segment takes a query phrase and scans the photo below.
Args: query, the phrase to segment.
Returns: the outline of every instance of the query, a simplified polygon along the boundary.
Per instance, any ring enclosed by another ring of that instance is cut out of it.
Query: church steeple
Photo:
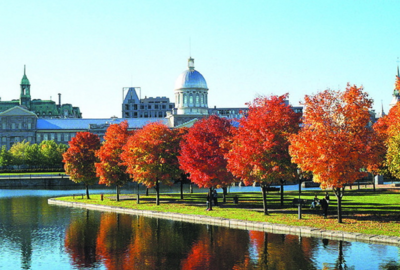
[[[22,80],[21,78],[20,90],[21,88],[20,97],[20,105],[26,106],[29,110],[31,98],[30,93],[30,85],[31,87],[29,80],[26,75],[26,67],[24,64],[24,74]]]

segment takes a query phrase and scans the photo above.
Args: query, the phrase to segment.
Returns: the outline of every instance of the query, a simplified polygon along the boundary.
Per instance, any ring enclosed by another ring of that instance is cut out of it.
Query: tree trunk
[[[210,211],[212,210],[213,194],[213,188],[211,187],[209,188],[208,201],[208,210]]]
[[[116,200],[119,201],[120,201],[120,196],[119,198],[120,191],[120,187],[118,184],[116,187]]]
[[[89,199],[90,199],[89,192],[89,187],[86,183],[85,185],[86,191],[86,198]]]
[[[191,182],[189,186],[190,192],[191,195],[193,192],[193,185]]]
[[[268,215],[267,202],[267,186],[265,184],[261,184],[261,188],[263,200],[264,215]]]
[[[159,181],[157,178],[156,183],[156,187],[155,185],[156,193],[156,205],[160,205],[159,196]]]
[[[183,200],[183,181],[181,178],[180,185],[180,199]]]
[[[227,187],[223,187],[222,190],[223,188],[223,202],[226,203],[227,189]]]
[[[146,188],[146,196],[150,195],[149,194],[149,191],[148,190],[150,189]]]
[[[139,183],[137,183],[137,204],[140,204],[140,198],[139,187]]]
[[[344,187],[342,188],[333,188],[335,195],[337,198],[337,207],[338,223],[342,223],[342,198],[344,194]]]
[[[281,206],[285,205],[284,204],[284,181],[282,180],[279,182],[281,183],[280,188],[281,188],[280,192]]]
[[[375,179],[374,180],[375,177],[373,173],[371,173],[372,177],[373,192],[375,193],[376,192]]]

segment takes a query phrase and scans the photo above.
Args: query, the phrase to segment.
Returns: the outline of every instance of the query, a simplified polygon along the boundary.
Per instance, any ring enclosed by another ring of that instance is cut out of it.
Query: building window
[[[133,114],[133,118],[137,118],[138,115],[137,112],[134,112]]]
[[[2,137],[2,142],[5,144],[7,141],[7,137]]]
[[[18,123],[18,129],[22,129],[22,123]]]
[[[68,143],[69,139],[69,135],[70,134],[66,133],[64,135],[64,141],[67,141]]]
[[[190,94],[189,101],[190,104],[193,104],[193,98],[192,94]]]
[[[15,123],[12,123],[11,126],[12,129],[15,129],[16,127]]]
[[[32,137],[30,136],[28,136],[28,142],[31,142],[32,141]]]
[[[46,133],[44,134],[43,135],[43,140],[48,140],[48,134]]]
[[[61,133],[57,133],[57,142],[61,142],[61,136],[62,134]]]
[[[31,123],[27,123],[27,128],[30,129],[32,128],[32,124]]]
[[[39,134],[37,134],[37,142],[38,144],[41,140],[41,135]]]
[[[53,140],[55,140],[55,135],[56,134],[52,133],[50,135],[51,140],[55,141]]]
[[[2,129],[6,129],[7,127],[6,123],[4,121],[2,124]]]
[[[199,96],[200,95],[196,94],[196,106],[199,106],[200,100],[199,101]]]

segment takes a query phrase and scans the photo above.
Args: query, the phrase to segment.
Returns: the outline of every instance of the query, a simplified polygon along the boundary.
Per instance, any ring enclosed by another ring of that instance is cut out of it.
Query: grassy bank
[[[326,220],[321,215],[321,210],[309,210],[309,204],[303,208],[303,218],[299,221],[297,213],[297,207],[292,205],[293,198],[298,198],[298,192],[284,192],[284,206],[280,205],[280,194],[276,192],[270,192],[267,197],[268,203],[269,215],[264,215],[262,206],[261,193],[250,192],[246,193],[229,193],[227,202],[223,203],[219,197],[219,206],[213,207],[213,211],[206,211],[206,193],[184,194],[184,199],[180,200],[180,194],[160,194],[161,202],[159,206],[155,205],[155,195],[141,196],[140,205],[136,201],[136,195],[124,195],[122,201],[116,202],[114,194],[106,194],[102,202],[99,195],[91,195],[90,201],[79,197],[67,197],[57,198],[61,200],[131,208],[136,209],[187,214],[191,214],[236,219],[254,221],[260,221],[281,224],[301,226],[308,226],[323,229],[383,235],[400,236],[400,190],[378,190],[374,193],[368,189],[346,191],[343,201],[343,224],[337,224],[336,207],[336,197],[330,192],[329,216]],[[303,191],[300,198],[311,201],[315,194],[321,199],[325,193],[322,191]],[[232,197],[239,196],[239,204],[234,204]]]

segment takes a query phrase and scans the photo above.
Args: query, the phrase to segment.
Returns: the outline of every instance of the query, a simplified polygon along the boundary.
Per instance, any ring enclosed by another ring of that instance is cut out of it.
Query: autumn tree
[[[255,182],[260,184],[263,197],[264,214],[268,214],[266,197],[267,189],[273,182],[277,183],[283,180],[289,180],[294,178],[296,171],[296,165],[292,163],[288,150],[289,143],[287,138],[298,131],[299,127],[299,114],[295,112],[287,102],[288,94],[280,96],[259,97],[249,104],[249,108],[248,115],[240,119],[239,127],[234,134],[232,141],[232,150],[227,154],[228,162],[228,169],[237,177],[243,180],[246,185],[250,185]]]
[[[105,141],[99,150],[96,154],[99,160],[99,162],[95,164],[96,168],[96,173],[99,178],[99,184],[104,184],[108,186],[114,184],[116,187],[117,201],[119,201],[120,187],[130,180],[129,174],[127,172],[127,167],[123,163],[121,156],[123,146],[126,144],[128,138],[133,132],[128,131],[128,123],[125,121],[118,124],[113,124],[109,126],[106,132],[104,137]]]
[[[176,138],[174,132],[165,125],[156,122],[145,125],[142,129],[135,132],[135,134],[129,138],[126,144],[123,148],[123,152],[121,156],[125,166],[127,166],[127,171],[136,182],[141,183],[150,188],[154,187],[156,191],[156,204],[159,205],[159,191],[160,183],[168,185],[173,185],[173,179],[178,179],[180,172],[176,152],[179,142]]]
[[[89,194],[89,185],[95,184],[98,180],[96,173],[95,163],[97,163],[96,152],[100,147],[100,141],[99,137],[95,134],[88,132],[78,132],[69,142],[69,147],[67,151],[63,154],[63,161],[65,164],[64,166],[66,174],[70,175],[72,181],[79,183],[84,183],[86,191],[86,195],[87,199],[90,199]]]
[[[338,222],[342,223],[342,215],[341,204],[346,184],[350,184],[366,175],[361,170],[369,161],[370,146],[367,139],[371,137],[372,130],[368,127],[370,119],[369,109],[371,108],[372,100],[368,98],[368,94],[364,92],[362,87],[352,86],[348,85],[344,92],[331,90],[326,90],[313,96],[306,95],[304,104],[305,108],[303,119],[303,125],[299,133],[291,136],[290,153],[294,162],[304,171],[309,171],[313,173],[315,182],[320,182],[322,188],[332,187],[337,199]]]
[[[226,155],[229,149],[225,144],[231,135],[231,124],[227,119],[219,117],[215,115],[211,115],[198,121],[190,128],[188,133],[182,139],[179,160],[180,166],[186,173],[190,174],[190,180],[202,188],[209,188],[209,202],[210,210],[212,210],[212,197],[211,195],[213,188],[225,187],[234,181],[234,177],[227,169],[227,161],[223,155]]]
[[[387,115],[381,118],[375,123],[374,127],[385,140],[385,145],[387,149],[385,164],[390,174],[396,178],[400,178],[400,143],[400,103],[398,102],[392,107]],[[399,82],[399,79],[396,81]]]

